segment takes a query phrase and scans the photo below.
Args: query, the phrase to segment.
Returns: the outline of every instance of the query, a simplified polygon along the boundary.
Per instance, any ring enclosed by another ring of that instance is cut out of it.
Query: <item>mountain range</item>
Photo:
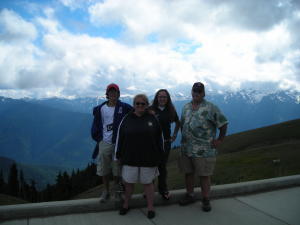
[[[84,168],[91,160],[94,143],[90,136],[90,129],[93,117],[92,112],[93,107],[105,101],[104,97],[92,98],[83,98],[65,99],[59,98],[37,99],[13,99],[4,97],[0,97],[0,156],[8,158],[6,162],[16,161],[19,166],[24,170],[24,176],[30,179],[37,179],[40,187],[53,182],[58,171],[65,167],[67,171],[79,168]],[[286,121],[300,118],[300,93],[296,92],[286,92],[264,93],[248,90],[238,92],[231,92],[217,93],[207,92],[206,99],[214,103],[222,110],[229,120],[229,130],[228,134],[236,133]],[[172,96],[173,103],[179,115],[183,106],[192,98],[179,92]],[[121,99],[131,105],[133,96],[122,96]],[[180,134],[174,144],[178,146],[180,143]],[[148,96],[151,101],[153,96]]]
[[[23,101],[24,100],[0,98],[0,156],[8,157],[20,163],[35,164],[52,165],[72,168],[85,167],[89,161],[93,145],[89,132],[93,117],[89,114],[69,111]]]
[[[59,98],[39,99],[13,99],[4,97],[0,97],[0,156],[9,158],[17,162],[37,167],[38,168],[42,165],[69,168],[83,168],[90,162],[94,143],[90,136],[90,129],[92,121],[92,108],[98,104],[103,102],[106,98],[85,98],[63,99]],[[219,93],[207,91],[206,99],[214,103],[222,110],[229,120],[229,134],[245,131],[286,121],[300,118],[300,92],[283,92],[265,93],[248,90],[237,92],[227,92]],[[179,115],[184,104],[192,99],[189,95],[178,92],[171,97]],[[131,104],[132,102],[132,96],[121,96],[121,100]],[[179,136],[174,145],[180,145],[180,137]],[[148,96],[151,101],[153,96]]]
[[[245,90],[237,92],[213,92],[207,91],[206,99],[214,103],[224,112],[230,123],[228,133],[230,134],[274,124],[288,120],[300,118],[300,92],[290,91],[264,92],[252,90]],[[85,98],[65,99],[58,98],[42,99],[23,99],[24,101],[53,107],[54,108],[71,111],[91,114],[93,107],[105,101],[105,97],[89,98]],[[171,96],[174,105],[179,115],[181,114],[182,107],[191,100],[191,96],[187,93],[178,92]],[[125,95],[120,99],[132,105],[133,96]],[[149,100],[153,100],[154,96],[149,96]]]

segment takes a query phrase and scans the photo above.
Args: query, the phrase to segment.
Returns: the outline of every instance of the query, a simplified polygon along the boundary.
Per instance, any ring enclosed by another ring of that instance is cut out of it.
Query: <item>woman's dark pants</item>
[[[170,151],[171,147],[171,142],[169,141],[165,141],[164,144],[164,156],[162,162],[158,167],[160,175],[158,177],[158,190],[160,194],[165,194],[163,193],[168,192],[167,181],[167,170],[166,166],[167,164]]]

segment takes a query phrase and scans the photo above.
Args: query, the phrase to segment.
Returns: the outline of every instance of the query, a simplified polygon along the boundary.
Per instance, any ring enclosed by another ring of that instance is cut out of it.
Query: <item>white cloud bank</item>
[[[80,1],[61,0],[62,4],[74,11],[85,12],[95,30],[109,30],[116,26],[122,29],[121,33],[116,37],[93,36],[88,33],[77,34],[63,26],[63,22],[58,19],[56,8],[49,6],[43,10],[45,14],[33,16],[30,20],[12,10],[4,9],[0,11],[0,95],[45,97],[54,96],[87,96],[103,94],[106,85],[111,82],[117,82],[125,92],[132,93],[145,92],[151,94],[158,88],[166,88],[174,90],[181,85],[190,85],[196,81],[202,81],[213,88],[237,90],[249,83],[277,83],[278,88],[300,90],[300,30],[300,5],[298,1],[287,0],[257,1],[236,0],[226,1],[218,0],[210,1],[188,0],[183,1],[175,0],[132,0]]]

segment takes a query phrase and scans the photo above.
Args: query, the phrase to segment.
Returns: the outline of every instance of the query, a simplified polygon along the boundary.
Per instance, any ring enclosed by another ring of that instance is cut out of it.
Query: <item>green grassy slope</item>
[[[0,205],[10,205],[19,204],[28,203],[27,201],[11,196],[3,194],[0,194]]]
[[[300,119],[296,119],[298,120],[293,120],[285,122],[270,126],[260,128],[227,136],[222,146],[218,150],[220,154],[231,152],[236,152],[263,146],[270,146],[279,143],[296,140],[300,140]]]

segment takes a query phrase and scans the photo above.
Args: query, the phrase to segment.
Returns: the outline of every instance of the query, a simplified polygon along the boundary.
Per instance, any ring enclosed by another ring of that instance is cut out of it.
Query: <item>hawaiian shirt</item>
[[[181,153],[186,155],[189,157],[216,157],[217,151],[211,144],[212,140],[216,138],[216,130],[229,122],[217,106],[203,99],[198,109],[193,111],[191,102],[186,104],[183,109],[181,117],[182,132],[181,149]]]

